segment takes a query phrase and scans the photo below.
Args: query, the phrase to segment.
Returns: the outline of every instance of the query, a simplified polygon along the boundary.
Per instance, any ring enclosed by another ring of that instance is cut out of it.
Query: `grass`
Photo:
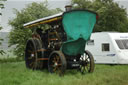
[[[12,58],[14,57],[10,58],[6,58],[0,59],[0,63],[4,63],[11,62],[19,62],[24,60],[17,58]]]
[[[90,74],[88,73],[84,75],[80,75],[82,74],[78,71],[74,70],[67,70],[64,76],[65,77],[59,77],[58,75],[54,74],[50,74],[47,70],[39,71],[34,71],[26,68],[24,62],[24,61],[20,62],[12,62],[0,63],[0,85],[128,85],[128,66],[126,65],[116,65],[112,66],[108,65],[95,65],[95,72]]]

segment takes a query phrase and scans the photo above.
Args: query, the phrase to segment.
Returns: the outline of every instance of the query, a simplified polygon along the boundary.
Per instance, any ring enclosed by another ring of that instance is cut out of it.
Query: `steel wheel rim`
[[[35,69],[36,67],[36,59],[37,53],[35,52],[34,43],[33,45],[32,41],[30,41],[27,43],[26,52],[25,54],[27,55],[25,55],[27,67],[30,68]]]

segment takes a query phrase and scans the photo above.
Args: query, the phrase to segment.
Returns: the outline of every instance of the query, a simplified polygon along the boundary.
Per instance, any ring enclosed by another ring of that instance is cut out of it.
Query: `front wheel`
[[[80,61],[80,70],[82,74],[84,74],[88,72],[90,73],[94,71],[94,65],[95,67],[94,60],[94,59],[92,55],[89,51],[86,50],[82,56],[81,54]]]
[[[53,51],[50,56],[49,58],[48,65],[48,69],[50,73],[56,73],[60,75],[60,76],[63,75],[66,69],[66,60],[64,54],[60,51]]]

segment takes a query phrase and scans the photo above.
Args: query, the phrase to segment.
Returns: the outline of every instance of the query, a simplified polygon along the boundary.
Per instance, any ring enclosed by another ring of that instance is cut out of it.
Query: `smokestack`
[[[72,5],[66,5],[65,7],[65,11],[69,11],[72,10]]]

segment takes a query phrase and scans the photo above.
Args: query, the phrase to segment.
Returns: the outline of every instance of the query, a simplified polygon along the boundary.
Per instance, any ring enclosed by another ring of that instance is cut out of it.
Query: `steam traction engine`
[[[47,17],[43,18],[24,24],[24,27],[27,28],[32,28],[36,29],[36,30],[32,36],[32,38],[28,39],[26,46],[25,53],[25,59],[26,67],[32,69],[39,69],[48,68],[48,71],[52,73],[57,73],[61,75],[64,74],[65,70],[68,69],[81,69],[79,70],[83,73],[88,72],[93,72],[94,70],[94,60],[92,55],[89,51],[85,50],[85,46],[87,41],[89,40],[94,26],[96,22],[97,14],[94,12],[87,10],[67,10],[66,12],[57,14]],[[46,27],[48,29],[42,30],[44,29],[38,29],[38,26],[42,26],[42,25]]]

